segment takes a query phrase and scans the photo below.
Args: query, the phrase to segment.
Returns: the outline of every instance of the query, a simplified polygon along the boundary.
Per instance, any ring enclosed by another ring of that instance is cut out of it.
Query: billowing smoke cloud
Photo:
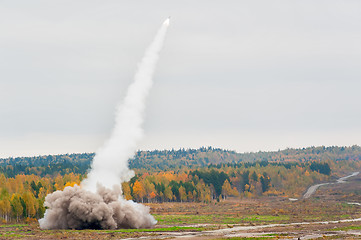
[[[120,198],[121,189],[117,189],[110,190],[99,185],[97,193],[90,192],[76,185],[73,187],[67,187],[62,191],[57,191],[47,196],[45,200],[45,206],[48,207],[44,218],[39,220],[41,229],[83,229],[87,228],[94,229],[138,228],[148,228],[153,226],[156,222],[153,217],[149,214],[149,208],[143,205],[131,201],[127,201]]]
[[[140,204],[124,200],[122,194],[120,183],[129,180],[135,173],[128,168],[128,159],[133,156],[143,132],[142,127],[145,102],[147,96],[152,85],[152,79],[169,23],[169,17],[164,23],[156,35],[153,41],[146,51],[144,56],[139,65],[133,83],[129,86],[124,101],[118,108],[116,113],[115,126],[109,139],[102,148],[97,151],[92,163],[91,169],[86,179],[81,183],[81,187],[77,186],[73,187],[67,187],[62,191],[57,191],[47,196],[44,205],[48,208],[45,213],[44,218],[39,220],[41,229],[65,229],[69,228],[78,229],[90,228],[101,229],[132,228],[145,228],[150,227],[156,224],[156,220],[149,214],[149,208]]]

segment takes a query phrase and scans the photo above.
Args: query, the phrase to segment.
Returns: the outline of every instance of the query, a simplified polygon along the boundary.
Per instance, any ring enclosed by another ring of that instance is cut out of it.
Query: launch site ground
[[[202,203],[153,203],[147,204],[150,208],[158,223],[153,229],[90,230],[41,230],[37,222],[24,224],[5,224],[0,226],[0,239],[108,239],[171,239],[175,238],[190,239],[361,239],[361,175],[349,179],[347,183],[339,184],[332,184],[320,187],[310,198],[293,201],[285,197],[264,197],[253,199],[246,199],[230,198],[222,202]]]

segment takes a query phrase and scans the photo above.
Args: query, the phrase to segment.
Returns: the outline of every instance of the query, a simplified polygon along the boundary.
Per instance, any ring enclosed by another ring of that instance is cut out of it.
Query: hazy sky
[[[95,152],[110,134],[113,124],[115,106],[122,98],[133,77],[137,64],[158,28],[167,17],[171,15],[171,23],[165,45],[156,72],[154,85],[147,103],[144,138],[138,149],[166,149],[184,147],[212,146],[235,150],[239,152],[282,149],[288,147],[305,147],[315,145],[361,145],[361,0],[280,1],[258,0],[202,1],[183,1],[57,0],[50,1],[1,0],[0,7],[0,157],[15,156],[28,156],[53,153]]]

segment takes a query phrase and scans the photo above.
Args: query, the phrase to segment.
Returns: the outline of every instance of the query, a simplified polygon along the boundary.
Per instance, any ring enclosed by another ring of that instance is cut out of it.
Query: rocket
[[[163,24],[168,26],[170,23],[170,15],[164,22]]]

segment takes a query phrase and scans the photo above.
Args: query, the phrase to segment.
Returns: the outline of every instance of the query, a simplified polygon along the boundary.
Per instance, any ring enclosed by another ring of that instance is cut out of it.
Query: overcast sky
[[[113,124],[115,106],[121,101],[146,48],[165,19],[171,15],[171,23],[155,76],[155,83],[148,99],[144,126],[145,136],[138,149],[164,149],[209,146],[225,148],[241,152],[325,145],[361,145],[361,0],[291,1],[248,0],[220,1],[200,0],[164,1],[76,0],[33,1],[1,0],[0,8],[0,157],[96,151],[110,134]]]

